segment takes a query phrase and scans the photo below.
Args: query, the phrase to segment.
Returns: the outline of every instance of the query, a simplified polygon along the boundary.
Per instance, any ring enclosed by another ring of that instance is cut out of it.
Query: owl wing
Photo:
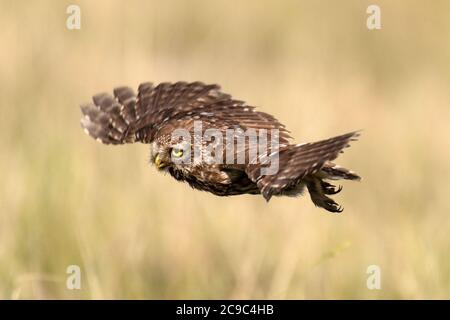
[[[283,193],[283,191],[295,186],[308,175],[316,173],[324,167],[324,165],[337,158],[339,154],[343,152],[343,149],[349,147],[351,141],[355,141],[359,135],[359,132],[351,132],[346,134],[323,140],[317,142],[285,146],[280,148],[279,152],[271,155],[272,161],[274,156],[278,157],[278,170],[276,174],[268,175],[263,175],[261,171],[262,165],[264,165],[264,161],[258,164],[247,166],[246,171],[249,178],[255,182],[266,200],[270,200],[271,196]],[[347,172],[348,177],[345,179],[360,179],[357,175],[352,174],[350,177]]]
[[[285,127],[272,116],[266,113],[256,111],[254,107],[246,105],[243,101],[233,99],[229,94],[221,92],[218,85],[207,85],[200,82],[179,82],[175,83],[162,83],[156,86],[151,83],[140,84],[137,96],[132,89],[127,87],[121,87],[114,89],[113,94],[103,93],[95,95],[92,102],[81,106],[83,116],[81,123],[86,133],[102,143],[109,144],[120,144],[138,142],[149,143],[153,141],[159,130],[169,123],[173,125],[174,121],[202,120],[205,128],[211,127],[223,130],[238,127],[244,130],[249,128],[270,130],[277,128],[280,132],[280,144],[287,144],[290,137]]]
[[[219,90],[218,85],[208,85],[198,82],[189,83],[183,82],[172,83],[162,83],[155,87],[152,83],[143,83],[139,87],[137,96],[130,87],[118,87],[113,90],[113,95],[106,93],[101,93],[93,96],[92,102],[81,106],[81,110],[84,116],[81,121],[81,125],[88,134],[100,142],[107,144],[120,144],[137,142],[150,143],[154,138],[155,134],[164,123],[182,113],[188,112],[203,104],[223,99],[224,95]]]

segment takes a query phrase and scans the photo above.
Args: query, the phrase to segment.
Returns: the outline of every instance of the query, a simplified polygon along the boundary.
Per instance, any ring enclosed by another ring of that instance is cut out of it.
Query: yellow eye
[[[172,150],[172,155],[175,157],[179,158],[183,156],[183,151],[182,149],[174,148]]]

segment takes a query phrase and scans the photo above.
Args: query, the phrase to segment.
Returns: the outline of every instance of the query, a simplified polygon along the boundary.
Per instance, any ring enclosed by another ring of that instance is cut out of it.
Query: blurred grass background
[[[328,298],[450,298],[449,218],[450,212],[450,107],[450,3],[446,1],[270,1],[252,0],[243,2],[221,1],[0,1],[0,116],[0,173],[0,298],[217,298]],[[286,124],[298,142],[315,140],[361,128],[364,135],[337,161],[364,176],[362,183],[344,183],[344,192],[336,198],[346,209],[340,216],[315,208],[309,199],[276,198],[267,204],[262,197],[248,196],[222,198],[199,192],[160,174],[147,164],[149,151],[146,145],[102,146],[86,136],[80,128],[80,104],[89,100],[91,95],[121,85],[136,87],[142,81],[201,81],[221,84],[224,90],[272,114]],[[372,3],[381,6],[382,30],[370,31],[366,28],[366,7]],[[82,290],[65,289],[67,265],[78,264],[82,271]],[[67,5],[78,4],[82,12],[81,30],[66,30]],[[371,264],[381,266],[382,290],[368,290],[366,269]]]

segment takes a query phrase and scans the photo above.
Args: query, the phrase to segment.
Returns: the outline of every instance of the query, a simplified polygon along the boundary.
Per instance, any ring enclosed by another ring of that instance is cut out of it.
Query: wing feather
[[[248,166],[246,171],[249,177],[252,181],[256,182],[263,196],[268,200],[274,195],[283,193],[283,191],[299,184],[302,179],[306,176],[314,173],[321,169],[327,162],[337,158],[344,148],[349,147],[349,143],[354,140],[359,136],[359,132],[352,132],[342,135],[317,142],[298,145],[291,145],[281,148],[278,153],[272,155],[270,160],[274,161],[274,157],[278,157],[279,165],[279,169],[277,173],[273,175],[261,175],[261,170],[263,163]]]
[[[249,106],[244,102],[233,98],[228,94],[220,91],[220,86],[214,84],[208,85],[201,82],[191,82],[161,83],[155,87],[150,81],[139,85],[137,96],[130,87],[118,87],[113,90],[114,96],[106,93],[97,94],[93,98],[93,103],[82,105],[81,110],[84,115],[82,126],[89,135],[105,144],[116,144],[131,143],[137,141],[147,143],[152,142],[159,131],[171,121],[170,128],[174,127],[174,122],[196,119],[204,121],[204,128],[213,127],[223,130],[238,127],[244,130],[251,128],[258,130],[265,129],[278,129],[280,133],[280,144],[287,144],[290,138],[289,133],[279,121],[267,113],[256,111],[255,107]]]

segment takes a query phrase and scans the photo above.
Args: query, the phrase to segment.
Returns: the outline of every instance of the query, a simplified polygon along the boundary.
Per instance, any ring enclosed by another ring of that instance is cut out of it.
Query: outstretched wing
[[[274,195],[281,194],[283,191],[295,186],[306,176],[318,172],[328,162],[337,158],[344,148],[349,147],[349,143],[355,140],[359,136],[359,132],[353,132],[316,142],[297,145],[291,145],[281,148],[277,154],[273,154],[270,160],[274,161],[274,157],[278,157],[279,171],[272,175],[261,175],[261,165],[251,165],[247,167],[247,174],[252,181],[256,182],[263,196],[268,200]]]
[[[280,143],[287,144],[289,137],[288,131],[271,115],[256,111],[254,107],[246,105],[243,101],[232,99],[231,95],[221,92],[219,85],[207,85],[200,82],[187,83],[182,81],[175,83],[162,83],[156,86],[151,83],[144,83],[139,86],[137,97],[132,89],[125,87],[114,88],[114,95],[106,93],[97,94],[93,98],[93,102],[80,106],[84,117],[81,121],[82,126],[87,133],[98,141],[107,144],[120,144],[138,142],[149,143],[153,141],[159,129],[169,122],[180,120],[204,120],[204,127],[214,127],[220,129],[238,127],[244,130],[248,128],[261,129],[280,129]]]
[[[152,141],[155,133],[160,125],[178,113],[207,102],[218,100],[222,94],[218,91],[219,87],[215,85],[205,85],[199,82],[189,83],[179,82],[174,84],[162,83],[155,87],[150,83],[140,84],[137,97],[132,88],[122,87],[114,89],[113,94],[103,93],[95,95],[92,102],[81,106],[81,110],[84,115],[81,121],[82,126],[87,133],[98,141],[107,144],[117,144],[132,143],[137,141],[147,143]]]

